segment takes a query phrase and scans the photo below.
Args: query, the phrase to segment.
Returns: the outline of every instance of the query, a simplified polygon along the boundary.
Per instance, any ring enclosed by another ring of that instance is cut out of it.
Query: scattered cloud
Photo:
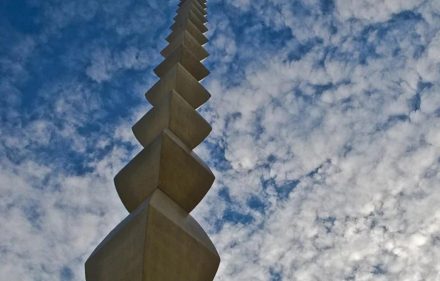
[[[222,261],[216,280],[439,280],[440,269],[436,262],[440,256],[440,212],[436,211],[440,201],[440,84],[440,22],[438,1],[349,1],[343,0],[285,1],[229,1],[211,0],[209,4],[209,57],[205,62],[213,73],[203,82],[213,96],[199,111],[213,126],[213,134],[195,151],[212,167],[217,179],[208,195],[193,214],[209,232],[221,254]],[[149,107],[141,96],[155,81],[152,70],[161,60],[160,55],[177,2],[142,2],[138,1],[76,4],[51,1],[43,4],[32,2],[11,6],[0,4],[0,14],[27,13],[30,23],[18,22],[4,15],[0,31],[8,35],[9,45],[0,47],[0,101],[1,109],[0,166],[0,223],[6,227],[0,232],[0,279],[23,280],[84,280],[83,263],[94,247],[126,214],[113,187],[112,178],[140,149],[129,128]]]

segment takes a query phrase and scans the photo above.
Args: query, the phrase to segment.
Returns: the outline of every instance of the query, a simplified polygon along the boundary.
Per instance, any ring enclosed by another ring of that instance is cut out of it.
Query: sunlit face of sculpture
[[[211,130],[209,125],[195,110],[208,100],[211,94],[198,82],[210,73],[201,62],[209,55],[203,47],[207,40],[204,34],[207,30],[206,25],[206,0],[184,0],[179,3],[178,13],[171,28],[172,32],[167,38],[169,44],[161,53],[166,59],[154,70],[160,79],[146,94],[147,99],[153,105],[153,109],[140,119],[133,127],[134,135],[145,148],[115,176],[116,189],[124,205],[131,214],[113,230],[95,250],[86,262],[86,281],[212,281],[221,261],[214,246],[204,231],[189,213],[201,201],[212,185],[214,176],[208,167],[191,151],[207,137]]]

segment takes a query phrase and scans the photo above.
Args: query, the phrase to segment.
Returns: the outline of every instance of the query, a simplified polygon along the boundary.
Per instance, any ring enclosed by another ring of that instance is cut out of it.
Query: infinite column
[[[209,281],[213,279],[220,263],[220,258],[214,246],[202,228],[189,214],[202,199],[210,188],[214,180],[214,174],[191,150],[205,140],[212,128],[195,110],[210,98],[208,91],[198,82],[210,73],[201,62],[209,55],[202,46],[208,41],[204,34],[207,30],[206,25],[206,0],[181,0],[170,35],[166,39],[170,44],[161,52],[165,59],[154,71],[160,79],[146,94],[146,98],[153,106],[152,110],[142,117],[133,127],[133,133],[144,149],[126,166],[117,174],[114,181],[118,193],[129,214],[100,244],[86,262],[86,281]]]

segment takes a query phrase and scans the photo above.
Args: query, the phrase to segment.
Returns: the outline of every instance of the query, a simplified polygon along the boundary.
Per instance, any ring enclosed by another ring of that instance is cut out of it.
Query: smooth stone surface
[[[214,246],[207,235],[196,221],[165,194],[157,190],[141,205],[112,231],[90,256],[86,263],[86,280],[91,281],[202,281],[213,280],[219,265],[220,259]]]
[[[181,5],[178,5],[178,7],[177,12],[180,9],[189,7],[193,8],[197,8],[201,13],[206,14],[207,14],[207,8],[202,6],[201,4],[195,1],[187,1],[189,2],[185,2]]]
[[[206,1],[202,1],[191,0],[187,1],[183,1],[178,4],[179,7],[183,6],[183,5],[191,3],[192,4],[196,4],[205,9],[206,9],[207,6]]]
[[[178,64],[170,69],[167,73],[163,75],[159,81],[145,94],[148,101],[154,106],[158,105],[162,97],[167,94],[172,90],[174,90],[194,108],[196,109],[208,100],[209,100],[210,96],[209,92],[182,66],[182,65]]]
[[[200,29],[199,29],[190,21],[188,21],[180,25],[176,25],[169,36],[165,39],[169,42],[171,42],[182,33],[186,31],[188,31],[197,41],[201,45],[203,45],[208,42],[207,38]]]
[[[174,21],[177,22],[183,21],[190,20],[197,25],[203,26],[207,21],[205,17],[201,17],[196,13],[190,10],[188,11],[182,11],[177,14],[174,18]]]
[[[164,95],[159,103],[136,123],[132,128],[135,136],[144,147],[148,146],[156,137],[160,135],[163,130],[168,129],[174,133],[189,149],[192,149],[198,145],[208,136],[212,129],[208,122],[189,104],[175,91],[170,91],[169,93]]]
[[[132,212],[156,190],[159,189],[165,193],[188,213],[192,211],[197,204],[201,201],[208,191],[213,183],[215,177],[209,168],[193,153],[169,130],[166,130],[143,150],[127,165],[117,174],[114,180],[117,191],[121,200],[128,211]]]
[[[208,57],[209,55],[207,51],[199,44],[189,32],[186,31],[182,33],[172,41],[171,41],[169,45],[161,51],[162,56],[167,57],[171,55],[173,51],[174,51],[179,47],[183,45],[186,49],[190,51],[194,56],[196,58],[200,61]]]
[[[184,11],[188,9],[189,9],[193,11],[197,11],[200,15],[205,16],[207,15],[207,10],[198,5],[193,3],[194,4],[190,4],[184,5],[182,6],[177,8],[176,13],[181,13],[179,12]]]
[[[196,58],[194,56],[186,47],[181,45],[176,48],[161,64],[154,69],[155,73],[160,77],[164,76],[167,72],[177,64],[181,64],[190,74],[194,76],[194,78],[200,81],[208,75],[209,75],[209,70]]]
[[[181,7],[180,7],[176,10],[177,14],[184,13],[190,11],[192,11],[198,15],[202,19],[206,19],[207,12],[204,9],[197,5],[189,4],[190,5],[185,5]]]
[[[172,30],[178,30],[180,29],[182,25],[186,25],[188,21],[189,22],[193,23],[196,28],[203,33],[205,33],[209,30],[208,29],[202,21],[198,20],[195,16],[191,16],[191,14],[189,15],[183,16],[176,19],[174,24],[169,28]]]
[[[206,0],[182,0],[171,33],[167,38],[170,44],[161,52],[165,59],[155,70],[160,79],[146,94],[147,99],[153,104],[154,108],[140,119],[132,128],[136,137],[145,148],[115,176],[114,182],[119,195],[130,215],[114,229],[96,249],[86,262],[86,281],[208,281],[213,280],[218,269],[220,258],[213,244],[200,226],[189,214],[208,192],[215,178],[210,169],[190,150],[202,142],[211,130],[211,126],[195,110],[210,98],[208,91],[198,82],[210,73],[200,61],[209,55],[202,46],[209,40],[202,34],[206,31]]]
[[[183,16],[187,16],[192,14],[192,16],[194,16],[200,21],[203,23],[206,23],[207,21],[206,15],[202,13],[197,7],[193,6],[185,6],[187,7],[183,7],[177,10],[177,14],[174,18],[174,21]]]

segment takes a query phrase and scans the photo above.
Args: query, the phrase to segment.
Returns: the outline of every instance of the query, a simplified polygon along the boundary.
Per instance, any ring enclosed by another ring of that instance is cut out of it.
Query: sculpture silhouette
[[[192,151],[211,132],[211,127],[195,110],[210,98],[208,91],[198,82],[210,73],[201,62],[209,55],[202,46],[206,43],[206,0],[184,0],[179,3],[178,13],[171,28],[172,32],[166,40],[170,43],[161,53],[166,59],[154,70],[160,79],[146,94],[147,99],[154,107],[133,126],[134,135],[144,148],[135,158],[115,176],[115,185],[122,202],[130,213],[100,244],[86,262],[86,281],[208,281],[213,279],[220,263],[220,258],[213,244],[200,226],[189,214],[205,195],[212,185],[215,177],[210,170]]]

